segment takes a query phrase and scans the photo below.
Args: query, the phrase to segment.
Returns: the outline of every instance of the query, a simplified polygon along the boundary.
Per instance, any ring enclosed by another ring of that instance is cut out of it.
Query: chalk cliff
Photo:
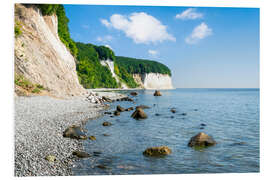
[[[15,51],[14,57],[15,69],[14,67],[15,74],[21,75],[32,83],[41,85],[45,88],[48,89],[50,94],[58,97],[70,95],[79,95],[85,92],[84,88],[79,83],[76,71],[75,59],[74,58],[66,47],[59,38],[58,33],[58,23],[56,15],[46,16],[42,16],[41,12],[36,6],[16,4],[15,7],[15,23],[20,24],[21,35],[15,38]]]
[[[147,89],[173,89],[172,81],[170,76],[166,74],[154,73],[146,73],[144,74],[133,74],[133,77],[136,82],[136,83],[140,85],[140,87]]]

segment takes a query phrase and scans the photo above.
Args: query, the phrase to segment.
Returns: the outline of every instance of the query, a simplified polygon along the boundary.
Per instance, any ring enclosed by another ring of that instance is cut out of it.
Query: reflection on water
[[[140,121],[134,120],[130,116],[133,111],[127,112],[122,112],[120,116],[112,117],[106,115],[98,119],[89,121],[86,126],[88,130],[88,135],[94,135],[97,141],[84,141],[85,150],[89,153],[100,152],[100,154],[87,159],[80,160],[73,169],[74,173],[78,175],[111,174],[156,174],[201,173],[252,172],[259,172],[259,89],[177,89],[173,90],[161,91],[163,96],[159,97],[152,96],[154,91],[146,90],[147,91],[140,90],[138,96],[134,98],[136,103],[128,102],[117,102],[112,105],[112,112],[118,104],[126,108],[137,105],[146,105],[152,107],[145,110],[149,118]],[[218,144],[209,148],[196,150],[186,146],[190,138],[201,131],[206,133],[214,137]],[[147,147],[166,145],[172,149],[172,154],[162,158],[144,157],[142,153]],[[109,121],[114,125],[107,127],[101,126],[104,121]],[[176,114],[170,111],[171,108],[176,108]],[[102,135],[107,133],[109,136]]]

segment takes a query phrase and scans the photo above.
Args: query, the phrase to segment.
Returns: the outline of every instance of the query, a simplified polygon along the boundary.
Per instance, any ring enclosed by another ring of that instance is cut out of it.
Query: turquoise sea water
[[[109,111],[113,111],[118,104],[126,108],[143,104],[151,107],[151,109],[144,109],[149,118],[140,121],[132,119],[130,116],[133,111],[129,112],[123,112],[120,116],[111,118],[108,114],[102,117],[88,122],[86,126],[88,131],[86,135],[92,135],[96,136],[97,141],[92,141],[88,140],[83,142],[86,151],[91,154],[95,151],[101,152],[101,154],[87,159],[80,160],[73,169],[74,175],[117,174],[166,174],[199,173],[236,173],[259,172],[259,89],[177,89],[161,91],[162,97],[153,97],[154,91],[148,90],[140,90],[138,96],[134,98],[136,104],[129,102],[116,102],[112,104]],[[199,132],[204,132],[214,138],[219,143],[215,146],[200,150],[196,150],[187,146],[189,139]],[[172,149],[172,154],[162,158],[145,157],[142,153],[147,147],[166,145]],[[101,126],[104,121],[109,121],[114,125],[107,127]],[[176,113],[169,112],[171,108],[176,108]],[[106,167],[105,169],[96,167],[98,165],[102,165]],[[104,132],[111,136],[103,136]],[[129,93],[129,91],[120,91],[123,93]],[[200,126],[203,122],[207,126]],[[161,116],[155,116],[157,112]],[[182,113],[186,113],[185,117]]]

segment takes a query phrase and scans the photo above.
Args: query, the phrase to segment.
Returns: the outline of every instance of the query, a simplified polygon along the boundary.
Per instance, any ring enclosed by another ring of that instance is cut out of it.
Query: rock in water
[[[115,116],[119,116],[120,114],[120,112],[119,111],[115,111],[114,114]]]
[[[162,96],[161,92],[157,90],[156,90],[154,94],[154,96]]]
[[[118,104],[116,109],[118,110],[116,111],[123,112],[126,110],[124,108],[119,105]]]
[[[87,137],[83,132],[81,127],[73,125],[73,126],[68,127],[63,133],[63,137],[67,137],[75,139],[83,139],[83,140],[87,139]]]
[[[138,105],[140,106],[136,106],[136,109],[140,108],[143,109],[150,109],[150,107],[145,105]]]
[[[139,95],[138,94],[138,93],[134,91],[135,92],[131,92],[130,95],[135,96]]]
[[[52,162],[56,161],[56,157],[53,155],[49,155],[45,157],[46,160],[50,162]]]
[[[172,150],[171,152],[171,149],[166,146],[161,146],[159,147],[151,147],[146,149],[143,153],[144,155],[149,156],[156,156],[154,157],[159,156],[163,156],[171,154]]]
[[[89,139],[93,141],[97,139],[96,138],[95,136],[90,136]]]
[[[113,125],[109,122],[103,122],[103,124],[101,125],[105,126],[109,126]]]
[[[216,142],[213,138],[202,132],[199,133],[191,138],[188,144],[189,147],[193,147],[195,146],[202,147],[206,147],[211,146],[216,144]]]
[[[132,107],[125,109],[125,111],[130,111],[135,109]]]
[[[147,117],[146,113],[144,112],[142,108],[136,108],[136,109],[131,116],[133,118],[138,120],[139,119],[146,119]]]
[[[90,154],[86,153],[88,152],[79,151],[75,151],[71,154],[74,155],[80,158],[86,158],[90,157]]]
[[[172,108],[170,111],[173,113],[176,113],[176,109]]]

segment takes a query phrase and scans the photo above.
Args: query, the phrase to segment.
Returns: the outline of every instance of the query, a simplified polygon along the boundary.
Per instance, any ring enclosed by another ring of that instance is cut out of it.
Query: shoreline
[[[72,125],[78,125],[83,127],[89,120],[97,118],[102,115],[101,111],[106,110],[106,105],[91,103],[86,99],[86,96],[78,96],[66,99],[59,99],[48,96],[33,96],[29,97],[21,96],[17,96],[15,99],[15,133],[14,156],[14,176],[18,177],[29,176],[68,176],[73,175],[71,169],[76,159],[71,153],[76,150],[83,151],[82,141],[63,137],[63,133],[66,128]],[[124,97],[124,94],[114,93],[105,93],[104,91],[103,95],[114,98]],[[44,159],[47,155],[52,155],[56,157],[56,161],[50,162]]]

